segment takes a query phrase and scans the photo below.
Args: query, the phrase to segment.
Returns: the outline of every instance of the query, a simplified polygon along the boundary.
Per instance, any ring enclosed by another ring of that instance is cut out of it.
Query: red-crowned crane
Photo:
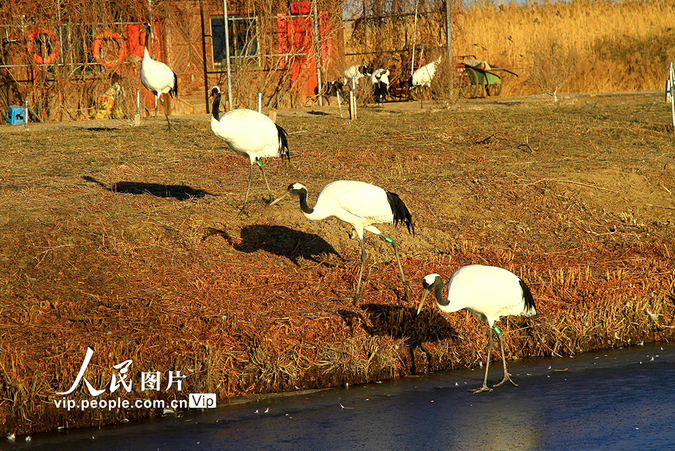
[[[421,67],[414,71],[410,79],[409,78],[409,83],[412,88],[419,86],[420,88],[425,87],[430,87],[431,81],[434,77],[437,69],[440,64],[441,60],[441,55],[436,60]]]
[[[239,155],[250,158],[250,170],[247,189],[243,206],[239,214],[245,211],[253,175],[253,165],[257,164],[260,168],[270,197],[270,203],[274,199],[267,180],[261,158],[272,157],[279,157],[283,160],[290,162],[290,156],[287,138],[287,132],[264,114],[248,109],[232,109],[219,118],[219,112],[221,101],[221,92],[218,86],[212,88],[213,103],[212,107],[211,128],[214,135],[225,141],[232,150]]]
[[[534,299],[528,286],[523,281],[510,271],[499,267],[479,265],[468,265],[460,268],[454,272],[448,283],[447,299],[443,297],[442,291],[443,283],[441,276],[437,274],[430,274],[424,277],[423,284],[423,295],[417,311],[419,315],[428,293],[433,292],[439,308],[443,313],[455,312],[465,309],[477,315],[480,319],[488,324],[488,347],[486,359],[485,374],[482,387],[471,391],[477,393],[493,390],[487,386],[487,379],[493,340],[492,331],[496,333],[500,342],[504,373],[503,379],[493,387],[498,387],[508,381],[517,386],[511,379],[507,368],[501,331],[494,324],[500,317],[509,315],[530,317],[536,314]]]
[[[419,86],[420,94],[420,101],[422,104],[424,86],[425,87],[430,90],[431,81],[434,77],[441,60],[441,55],[436,60],[421,67],[414,71],[408,82],[409,86],[411,90]]]
[[[157,117],[158,111],[158,104],[162,94],[169,93],[171,97],[178,96],[178,84],[176,75],[166,64],[152,59],[148,49],[151,32],[151,24],[145,23],[145,41],[144,56],[141,63],[140,74],[141,83],[155,96],[155,118]],[[166,105],[164,105],[164,111],[170,129],[172,127],[169,119]]]
[[[372,72],[369,66],[364,64],[365,65],[353,65],[346,68],[343,72],[343,84],[348,85],[350,90],[352,88],[351,79],[355,76],[355,81],[358,86],[359,80],[367,76],[371,76]]]
[[[360,241],[361,247],[361,263],[356,290],[353,299],[355,305],[359,298],[363,272],[367,255],[365,250],[363,234],[365,230],[380,236],[393,247],[404,287],[406,298],[409,299],[408,288],[412,289],[403,272],[396,242],[388,236],[384,236],[373,224],[390,223],[396,224],[405,223],[409,233],[414,234],[414,224],[409,210],[397,194],[385,190],[377,186],[363,182],[341,180],[332,182],[325,186],[318,195],[314,208],[310,208],[307,203],[308,193],[307,188],[299,183],[292,183],[284,195],[272,203],[273,205],[290,194],[298,195],[300,200],[300,207],[305,216],[311,220],[320,220],[333,216],[352,225]]]
[[[370,81],[373,88],[374,94],[377,102],[383,102],[387,98],[390,83],[389,80],[390,70],[381,68],[375,70],[371,76]]]

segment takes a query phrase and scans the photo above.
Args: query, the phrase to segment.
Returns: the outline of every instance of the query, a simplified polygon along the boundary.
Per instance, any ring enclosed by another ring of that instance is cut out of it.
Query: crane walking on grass
[[[270,157],[279,157],[283,160],[290,162],[290,155],[288,147],[287,132],[264,114],[248,109],[234,109],[219,117],[219,112],[221,101],[221,91],[217,85],[212,90],[211,95],[213,99],[211,123],[211,128],[214,135],[225,141],[234,152],[250,159],[250,170],[247,189],[243,206],[239,214],[245,211],[253,175],[253,165],[257,164],[260,168],[270,197],[270,203],[274,199],[267,180],[261,158]]]
[[[410,284],[405,278],[400,260],[396,242],[388,236],[384,236],[373,224],[390,223],[396,224],[405,223],[409,233],[414,234],[414,226],[410,212],[398,195],[364,182],[340,180],[332,182],[325,186],[318,195],[314,208],[310,208],[307,203],[308,193],[307,188],[299,183],[292,184],[284,195],[272,203],[273,205],[290,194],[298,195],[300,199],[300,208],[307,218],[313,220],[320,220],[333,216],[352,225],[361,243],[361,263],[356,290],[353,299],[355,305],[358,300],[360,292],[363,272],[367,255],[365,250],[363,234],[365,230],[380,236],[393,247],[404,286],[406,298],[409,299],[409,292]]]
[[[148,49],[151,32],[151,25],[146,22],[145,27],[146,34],[145,41],[144,56],[141,63],[140,74],[141,83],[155,96],[155,118],[157,117],[158,111],[158,104],[162,94],[169,93],[171,97],[177,96],[178,92],[178,84],[176,75],[166,64],[152,59]],[[170,130],[171,124],[168,115],[167,109],[165,104],[164,109],[165,114]]]
[[[493,387],[498,387],[508,381],[517,386],[510,378],[505,360],[502,333],[494,324],[500,317],[509,315],[530,317],[536,314],[534,299],[528,286],[514,274],[505,269],[491,266],[475,265],[460,267],[451,277],[448,283],[447,299],[443,297],[442,290],[443,282],[441,276],[437,274],[428,274],[423,281],[423,295],[417,311],[419,315],[428,293],[433,292],[439,308],[442,312],[450,313],[465,309],[477,315],[480,319],[488,324],[488,345],[484,380],[481,388],[472,391],[476,393],[493,391],[487,385],[487,379],[493,340],[492,331],[496,333],[500,342],[504,373],[503,379]]]

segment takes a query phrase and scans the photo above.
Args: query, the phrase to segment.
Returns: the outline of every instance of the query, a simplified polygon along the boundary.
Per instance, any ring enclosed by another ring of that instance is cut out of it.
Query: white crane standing
[[[178,96],[178,84],[176,74],[166,64],[152,59],[148,49],[151,32],[151,25],[146,22],[145,27],[146,34],[145,39],[144,56],[141,63],[140,74],[140,79],[143,86],[151,92],[155,97],[155,118],[157,117],[158,111],[158,104],[162,94],[169,93],[171,97]],[[170,129],[172,127],[169,119],[166,105],[164,105],[164,111]]]
[[[300,207],[305,216],[311,220],[320,220],[333,216],[352,225],[360,241],[361,247],[361,263],[356,290],[353,297],[354,305],[358,301],[360,292],[363,272],[367,255],[365,250],[363,234],[365,230],[380,236],[393,247],[407,298],[409,299],[408,288],[412,289],[403,272],[396,242],[388,236],[384,236],[373,224],[390,223],[396,224],[405,223],[409,233],[414,234],[414,226],[410,212],[398,195],[385,190],[377,186],[358,181],[341,180],[332,182],[325,186],[318,195],[314,208],[310,208],[307,203],[308,193],[307,188],[299,183],[291,184],[285,194],[271,204],[274,204],[290,194],[298,195],[300,199]]]
[[[477,315],[480,319],[488,324],[488,345],[484,379],[482,387],[471,391],[478,393],[493,390],[487,386],[487,379],[493,340],[492,331],[496,333],[500,342],[504,373],[503,379],[493,387],[498,387],[508,381],[517,386],[511,379],[507,368],[501,331],[494,324],[500,317],[509,315],[530,317],[536,314],[534,299],[528,286],[514,274],[507,270],[499,267],[479,265],[468,265],[460,268],[454,272],[448,283],[447,299],[442,296],[443,281],[439,274],[428,274],[423,281],[423,295],[417,311],[419,315],[428,293],[433,292],[439,308],[442,312],[450,313],[465,309]]]
[[[270,197],[270,202],[274,200],[265,173],[261,158],[272,157],[279,157],[290,162],[290,155],[288,147],[287,132],[264,114],[248,109],[235,109],[229,111],[221,117],[219,112],[221,101],[221,92],[218,86],[212,88],[213,103],[212,107],[211,128],[214,135],[225,141],[232,150],[239,155],[250,158],[250,170],[247,189],[243,206],[239,214],[245,211],[253,175],[253,165],[257,164],[260,168]]]
[[[441,55],[436,60],[421,67],[414,71],[408,82],[410,89],[414,89],[415,87],[419,87],[420,93],[420,101],[422,102],[424,88],[430,89],[432,81],[441,62]]]
[[[377,102],[381,102],[385,100],[388,94],[390,82],[389,80],[390,70],[381,68],[375,70],[371,76],[370,81],[373,88],[375,97]]]

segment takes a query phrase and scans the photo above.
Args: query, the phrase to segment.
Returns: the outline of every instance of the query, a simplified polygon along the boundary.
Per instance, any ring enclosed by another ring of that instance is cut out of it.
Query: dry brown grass
[[[331,179],[361,179],[397,192],[415,215],[417,233],[414,237],[390,226],[381,227],[400,242],[404,268],[416,291],[413,301],[406,303],[390,247],[376,239],[367,238],[368,261],[361,303],[355,307],[348,301],[358,270],[358,245],[335,219],[307,222],[292,199],[270,209],[261,202],[267,193],[256,178],[250,216],[238,217],[249,167],[211,135],[206,117],[174,120],[177,131],[169,134],[161,121],[130,127],[80,129],[70,126],[0,130],[5,147],[0,167],[0,412],[4,434],[109,423],[155,411],[70,412],[54,409],[55,392],[69,388],[88,346],[96,350],[87,377],[98,388],[110,382],[113,365],[133,358],[132,377],[137,385],[142,371],[181,371],[187,376],[181,393],[157,393],[168,400],[192,392],[217,392],[221,403],[242,395],[364,382],[478,364],[485,354],[485,326],[470,314],[442,315],[429,304],[420,316],[415,315],[421,277],[435,271],[447,278],[459,265],[482,263],[504,266],[524,278],[535,293],[538,315],[530,320],[502,320],[509,358],[567,355],[593,349],[672,340],[675,323],[673,244],[675,165],[673,134],[667,130],[668,110],[658,96],[566,99],[560,106],[526,102],[457,104],[420,112],[416,103],[361,109],[358,122],[327,115],[282,113],[278,122],[289,131],[293,165],[267,162],[267,174],[277,195],[293,180],[307,184],[311,198]],[[127,399],[145,398],[146,394],[134,390]]]

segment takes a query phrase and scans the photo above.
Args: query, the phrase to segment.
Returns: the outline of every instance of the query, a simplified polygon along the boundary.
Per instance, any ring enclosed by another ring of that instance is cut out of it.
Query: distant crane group
[[[533,297],[529,288],[523,281],[510,271],[499,267],[479,265],[468,265],[460,268],[454,272],[448,283],[447,298],[442,297],[443,280],[439,274],[429,274],[423,278],[423,295],[417,311],[419,315],[428,293],[433,293],[439,309],[443,312],[449,313],[465,309],[477,315],[480,319],[488,324],[488,345],[483,385],[478,389],[472,391],[476,393],[492,391],[487,385],[487,380],[493,341],[493,329],[499,338],[503,363],[504,374],[502,380],[493,387],[498,387],[508,381],[515,385],[508,372],[504,352],[502,333],[494,324],[500,317],[509,315],[530,317],[535,315],[536,311]]]
[[[145,23],[145,39],[144,56],[141,63],[140,74],[140,79],[143,86],[151,92],[155,97],[155,118],[157,117],[158,111],[158,107],[162,94],[169,93],[171,97],[178,96],[178,83],[176,74],[165,64],[159,61],[152,59],[148,50],[151,33],[151,24]],[[164,111],[168,123],[168,127],[171,128],[171,124],[168,116],[166,104],[164,106]]]
[[[314,208],[308,206],[308,189],[300,183],[291,184],[284,195],[271,204],[275,204],[285,197],[292,194],[299,196],[301,210],[309,220],[320,220],[333,216],[352,225],[361,244],[361,264],[355,293],[352,298],[355,305],[359,298],[364,268],[367,256],[364,245],[364,229],[380,236],[393,247],[407,299],[409,299],[409,283],[405,278],[399,256],[397,243],[391,238],[383,235],[374,225],[384,223],[405,224],[409,233],[414,234],[414,226],[411,214],[406,206],[397,194],[385,190],[377,186],[363,182],[357,181],[340,180],[329,183],[319,193]]]

